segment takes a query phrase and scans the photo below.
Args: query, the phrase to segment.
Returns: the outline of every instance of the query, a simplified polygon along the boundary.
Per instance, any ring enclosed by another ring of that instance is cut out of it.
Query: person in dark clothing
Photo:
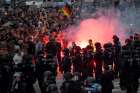
[[[10,91],[10,93],[25,93],[27,91],[25,90],[26,88],[25,89],[26,83],[25,85],[24,80],[22,72],[16,72],[13,74],[13,78],[12,85]]]
[[[28,46],[27,50],[28,54],[34,55],[35,53],[35,44],[31,38],[30,38],[28,42],[27,41]]]
[[[104,44],[104,65],[108,67],[108,65],[111,65],[113,68],[114,56],[114,49],[112,43],[108,43]]]
[[[82,68],[82,56],[80,50],[81,52],[81,50],[80,46],[77,46],[75,50],[73,51],[75,51],[75,55],[72,57],[73,71],[73,72],[77,72],[81,73],[81,68],[82,70],[81,66]]]
[[[61,43],[57,42],[56,41],[57,51],[57,58],[58,62],[59,70],[62,71],[61,65],[62,63],[61,50],[62,50]]]
[[[10,79],[11,81],[10,77],[11,79],[7,66],[5,65],[6,66],[2,65],[4,66],[0,66],[0,93],[7,93],[10,87],[10,82],[11,84]]]
[[[132,47],[132,41],[130,39],[126,39],[125,43],[127,44],[123,46],[122,45],[121,58],[121,62],[119,72],[120,70],[119,74],[120,72],[119,78],[120,76],[120,86],[122,90],[126,89],[127,85],[127,73],[130,73],[126,71],[128,71],[128,64],[132,62],[132,51],[131,53]]]
[[[44,78],[43,83],[42,87],[43,85],[43,92],[41,93],[58,93],[58,89],[56,83],[55,78],[52,73],[53,72],[47,71],[44,72]]]
[[[95,66],[94,65],[93,59],[94,57],[93,51],[89,51],[89,50],[85,48],[83,52],[83,56],[82,60],[83,58],[82,63],[82,68],[85,68],[83,69],[82,70],[82,77],[84,81],[88,76],[90,76],[92,77],[93,75],[93,71]]]
[[[137,66],[138,74],[137,74],[140,79],[140,54],[139,56],[140,52],[140,39],[138,34],[136,33],[134,37],[133,45],[134,53],[133,58],[134,56],[134,60]]]
[[[48,55],[46,59],[47,67],[46,66],[47,70],[47,71],[51,71],[55,77],[56,75],[57,77],[57,65],[56,61],[52,55]]]
[[[41,89],[41,92],[43,92],[43,85],[42,87],[43,79],[43,75],[45,71],[48,71],[48,66],[47,61],[45,56],[44,58],[44,52],[40,52],[37,58],[36,69],[36,76],[38,80],[40,89]]]
[[[126,46],[125,44],[122,48],[121,60],[122,58],[121,63],[121,68],[120,72],[121,70],[120,77],[120,83],[121,89],[124,89],[122,90],[126,89],[128,91],[125,93],[137,93],[138,89],[139,81],[138,83],[139,75],[139,69],[138,60],[136,60],[137,58],[137,53],[138,49],[137,51],[138,48],[136,48],[137,43],[135,42],[130,41],[132,40],[127,39],[126,42]]]
[[[35,93],[35,91],[33,87],[34,82],[35,84],[36,79],[35,74],[34,67],[32,63],[32,55],[28,55],[24,56],[24,65],[23,69],[24,81],[26,85],[26,90],[25,88],[26,92],[27,93]]]
[[[81,73],[77,72],[74,72],[73,75],[72,81],[73,81],[72,85],[70,87],[73,91],[75,93],[84,93],[84,82],[83,82],[81,77]]]
[[[85,83],[84,85],[85,89],[85,93],[102,93],[102,87],[100,83],[101,82],[98,82],[95,78],[91,77],[87,77],[88,78],[84,81]]]
[[[94,56],[94,60],[96,64],[95,70],[95,74],[96,80],[100,80],[102,72],[103,58],[104,60],[103,55],[103,51],[100,43],[98,42],[95,43],[96,50]]]
[[[62,68],[64,72],[64,73],[69,72],[71,72],[71,60],[70,56],[69,49],[65,48],[64,51],[64,57],[62,59]]]
[[[101,81],[102,89],[102,93],[112,93],[112,89],[114,88],[113,82],[112,82],[114,79],[114,74],[112,70],[111,71],[112,67],[111,69],[112,66],[111,65],[109,66],[105,66],[104,68],[105,70],[103,74],[102,73]]]
[[[69,91],[69,87],[72,83],[72,79],[73,75],[69,72],[64,73],[64,76],[63,77],[65,81],[63,82],[60,88],[61,93],[72,93]]]
[[[58,48],[57,54],[58,62],[61,63],[61,51],[62,47],[61,49],[61,43],[57,42],[57,50]]]
[[[57,42],[56,42],[55,38],[51,37],[50,36],[50,41],[47,43],[45,48],[47,56],[47,60],[49,65],[49,67],[52,67],[48,70],[50,71],[51,69],[51,73],[52,72],[56,75],[57,75],[57,71],[55,70],[57,70],[58,62],[57,54],[60,50],[60,44]],[[59,52],[59,54],[60,54],[60,53]]]
[[[74,41],[73,43],[72,41],[72,48],[70,50],[70,56],[73,58],[75,55],[77,46]]]
[[[114,66],[115,64],[114,69],[116,79],[118,77],[119,63],[120,59],[119,61],[120,57],[121,47],[121,44],[118,37],[115,35],[113,37],[114,46],[113,44],[114,48]]]
[[[91,39],[89,39],[88,43],[89,41],[89,45],[86,46],[86,48],[88,51],[92,51],[93,53],[94,50],[93,43]]]
[[[61,93],[83,93],[82,89],[82,85],[78,80],[74,78],[70,72],[68,72],[64,74],[65,81],[63,83],[60,89],[61,89]]]
[[[12,67],[11,63],[10,63],[12,58],[11,58],[9,54],[6,53],[5,55],[3,51],[3,54],[0,53],[0,93],[7,93],[10,88],[11,83],[12,79],[11,80],[12,76]]]
[[[55,41],[55,38],[51,37],[50,38],[50,39],[48,43],[46,45],[45,49],[47,54],[54,56],[53,57],[57,56],[58,50],[60,48],[57,48],[61,46]]]

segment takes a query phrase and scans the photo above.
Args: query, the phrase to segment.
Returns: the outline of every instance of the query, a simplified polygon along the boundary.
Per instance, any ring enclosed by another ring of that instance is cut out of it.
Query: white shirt
[[[13,60],[16,65],[22,63],[23,59],[23,53],[20,54],[22,55],[20,55],[16,53],[13,58]]]

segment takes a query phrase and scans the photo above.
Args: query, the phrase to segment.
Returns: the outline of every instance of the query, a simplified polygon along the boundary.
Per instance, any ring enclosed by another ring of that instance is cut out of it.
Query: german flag
[[[71,17],[72,12],[71,8],[66,2],[66,4],[62,9],[63,12],[65,16],[69,17],[70,15]]]

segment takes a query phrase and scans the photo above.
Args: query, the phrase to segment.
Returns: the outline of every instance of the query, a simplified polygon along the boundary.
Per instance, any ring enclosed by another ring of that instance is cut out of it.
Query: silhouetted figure
[[[94,56],[94,60],[96,65],[95,70],[95,74],[96,80],[100,80],[101,79],[102,71],[103,62],[104,58],[103,55],[103,51],[100,43],[98,42],[95,43],[96,50]]]
[[[114,88],[113,82],[112,82],[114,79],[114,74],[112,70],[113,69],[109,67],[111,67],[111,65],[109,66],[105,66],[104,68],[105,70],[103,74],[102,75],[101,81],[102,89],[102,93],[112,93],[112,89]]]
[[[114,69],[116,79],[118,76],[119,65],[120,63],[119,64],[120,58],[121,48],[121,44],[118,37],[115,35],[114,34],[113,39],[114,45],[113,43],[114,49],[114,66],[115,64]]]
[[[71,64],[72,66],[70,55],[69,49],[65,48],[64,51],[64,57],[62,59],[62,68],[64,72],[64,73],[69,72],[71,72]]]
[[[112,43],[108,43],[104,44],[104,65],[108,67],[108,65],[111,65],[113,68],[114,56],[114,49]]]
[[[122,59],[121,64],[121,68],[120,73],[121,71],[120,76],[120,84],[122,89],[126,89],[127,91],[127,93],[137,93],[138,89],[139,82],[138,84],[139,75],[138,72],[139,74],[139,67],[137,59],[136,61],[137,53],[136,51],[138,51],[135,44],[137,43],[132,42],[132,41],[128,39],[127,38],[126,43],[122,48],[122,52],[121,59]]]

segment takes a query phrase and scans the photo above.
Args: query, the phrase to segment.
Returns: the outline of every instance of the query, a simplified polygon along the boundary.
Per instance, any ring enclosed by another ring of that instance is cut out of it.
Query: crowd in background
[[[33,85],[38,79],[40,89],[42,93],[58,93],[58,88],[56,84],[57,69],[59,66],[59,70],[64,76],[64,81],[60,89],[61,93],[89,93],[89,91],[92,93],[112,93],[112,89],[114,88],[112,81],[116,78],[120,78],[120,86],[122,90],[127,90],[127,93],[137,93],[138,87],[138,82],[140,71],[140,44],[139,35],[137,32],[134,36],[130,36],[126,41],[126,45],[122,46],[119,40],[119,37],[115,35],[111,37],[113,37],[113,43],[107,43],[103,45],[99,42],[93,44],[92,40],[86,41],[90,43],[83,49],[74,42],[73,41],[71,48],[68,48],[64,42],[59,42],[57,38],[68,26],[74,24],[74,16],[67,16],[58,8],[41,9],[33,6],[31,7],[25,7],[13,9],[1,9],[0,26],[0,87],[0,93],[35,93]],[[44,40],[45,35],[47,39]]]

